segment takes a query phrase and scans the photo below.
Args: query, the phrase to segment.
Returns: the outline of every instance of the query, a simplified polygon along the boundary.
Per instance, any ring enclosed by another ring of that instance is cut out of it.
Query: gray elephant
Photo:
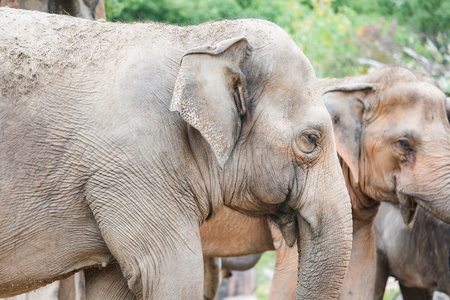
[[[374,228],[377,251],[377,273],[375,295],[375,299],[382,299],[388,277],[393,276],[398,280],[404,299],[433,299],[433,293],[436,288],[450,295],[450,277],[448,269],[450,242],[450,224],[445,223],[431,216],[418,207],[416,218],[410,226],[404,226],[399,207],[390,203],[382,203],[374,223]]]
[[[351,207],[336,153],[330,117],[320,97],[312,66],[287,33],[274,24],[260,20],[221,21],[185,28],[159,24],[122,24],[102,23],[64,16],[0,8],[0,162],[0,225],[0,296],[5,297],[28,291],[94,266],[107,267],[114,257],[130,289],[138,299],[201,299],[203,294],[203,263],[199,227],[207,219],[218,213],[224,205],[252,216],[268,216],[276,222],[289,245],[301,240],[298,250],[302,252],[297,297],[304,299],[335,299],[346,273],[351,247]]]

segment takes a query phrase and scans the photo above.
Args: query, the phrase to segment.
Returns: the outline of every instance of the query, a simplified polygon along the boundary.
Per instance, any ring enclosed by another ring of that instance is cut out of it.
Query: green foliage
[[[420,71],[425,71],[436,77],[445,91],[450,92],[450,33],[449,29],[450,19],[450,0],[381,0],[377,1],[361,0],[223,0],[219,2],[210,0],[105,0],[108,20],[129,22],[147,20],[184,25],[194,24],[222,18],[232,19],[241,18],[262,18],[276,23],[286,30],[310,60],[318,76],[333,76],[338,77],[361,74],[367,72],[371,65],[366,63],[361,63],[360,58],[366,58],[382,63],[401,64]],[[408,52],[406,48],[414,50]]]
[[[276,255],[276,251],[269,251],[262,254],[261,258],[255,266],[257,275],[257,286],[256,290],[253,294],[260,300],[264,300],[268,299],[269,292],[273,275],[273,272],[275,267]]]
[[[396,289],[394,291],[394,289],[392,290],[387,290],[384,295],[383,298],[383,300],[395,300],[398,295],[400,294],[400,290]]]
[[[350,7],[357,12],[364,15],[375,14],[398,20],[401,25],[408,25],[426,35],[432,39],[440,35],[446,35],[449,39],[450,9],[450,2],[447,0],[384,0],[372,1],[350,0],[335,0],[332,7],[337,11],[341,6]]]

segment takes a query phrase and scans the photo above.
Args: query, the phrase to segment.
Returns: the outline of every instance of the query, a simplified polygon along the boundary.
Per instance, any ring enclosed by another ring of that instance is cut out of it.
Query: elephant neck
[[[375,218],[379,208],[380,202],[375,200],[371,198],[367,195],[362,192],[360,186],[354,182],[352,174],[350,169],[343,159],[339,155],[339,159],[348,190],[352,205],[353,226],[355,230],[356,229],[367,225],[371,226]]]
[[[196,200],[198,210],[200,213],[201,223],[213,217],[223,209],[222,184],[220,174],[221,170],[215,157],[209,146],[205,140],[197,130],[190,126],[188,126],[188,136],[191,152],[194,157],[189,166],[189,170],[187,178],[191,190]]]

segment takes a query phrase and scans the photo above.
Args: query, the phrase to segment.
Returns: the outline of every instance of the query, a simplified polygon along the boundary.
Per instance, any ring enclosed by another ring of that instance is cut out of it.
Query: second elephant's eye
[[[412,149],[411,143],[407,140],[402,139],[398,141],[398,143],[403,150],[403,151],[407,152],[411,152],[413,148]]]
[[[400,140],[399,143],[402,148],[407,151],[410,151],[412,149],[408,141],[406,140]]]
[[[415,157],[415,147],[417,147],[417,141],[415,141],[409,138],[403,137],[402,137],[395,142],[395,148],[399,158],[401,162],[405,163],[406,162],[410,162],[414,161]]]

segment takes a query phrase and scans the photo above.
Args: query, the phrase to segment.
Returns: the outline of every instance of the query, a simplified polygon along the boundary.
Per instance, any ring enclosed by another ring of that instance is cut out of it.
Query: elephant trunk
[[[440,173],[433,176],[428,176],[425,178],[420,178],[417,186],[422,188],[418,191],[412,194],[414,201],[425,210],[429,213],[447,223],[450,223],[450,186],[448,183],[450,180],[450,165],[445,168],[439,168],[440,172],[435,173]],[[425,182],[426,178],[431,178],[430,182]]]
[[[352,224],[351,205],[343,176],[336,157],[332,168],[318,168],[323,172],[313,179],[311,187],[307,187],[308,198],[300,208],[300,215],[297,219],[299,229],[298,244],[299,254],[298,269],[299,267],[296,299],[337,299],[346,274],[349,263],[352,245]]]
[[[436,198],[435,197],[433,201],[415,198],[419,206],[420,206],[425,210],[432,215],[437,217],[443,221],[447,223],[450,223],[450,201],[449,196],[446,197]],[[450,191],[447,191],[447,195],[449,195],[450,195]]]
[[[399,200],[403,215],[405,214],[404,210],[414,210],[415,206],[415,202],[429,213],[447,223],[450,223],[450,138],[446,137],[438,141],[440,142],[435,144],[425,154],[417,157],[415,163],[414,168],[402,173],[398,181],[400,194]]]

